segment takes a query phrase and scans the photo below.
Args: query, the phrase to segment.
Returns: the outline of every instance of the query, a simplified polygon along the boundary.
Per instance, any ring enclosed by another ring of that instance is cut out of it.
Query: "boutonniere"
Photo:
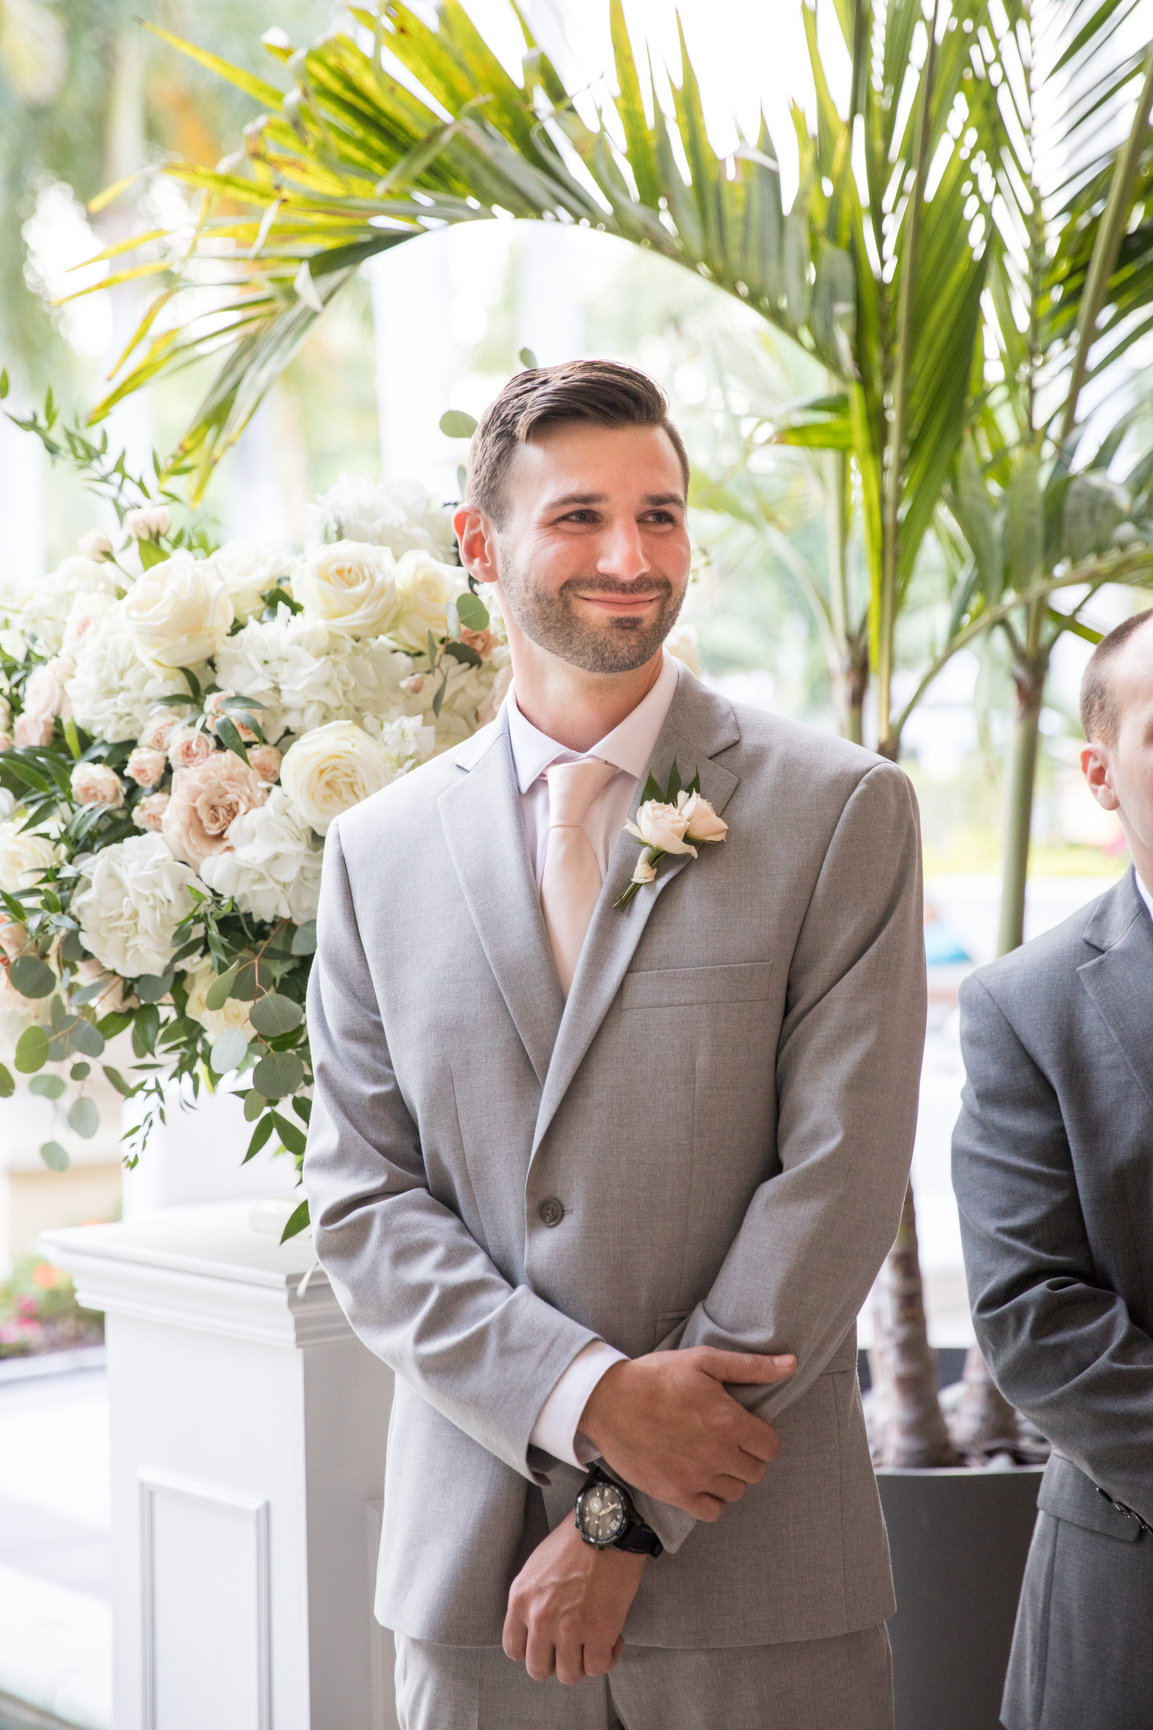
[[[629,884],[613,905],[617,909],[625,909],[642,885],[654,881],[661,861],[667,856],[688,855],[696,858],[698,846],[724,842],[728,827],[700,794],[699,770],[687,785],[683,785],[678,768],[674,761],[667,789],[663,789],[650,773],[635,822],[626,821],[625,830],[643,848]]]

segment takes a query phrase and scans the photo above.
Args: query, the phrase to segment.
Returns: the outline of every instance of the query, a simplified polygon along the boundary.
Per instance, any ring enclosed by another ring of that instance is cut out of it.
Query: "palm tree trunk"
[[[937,1395],[935,1357],[928,1343],[922,1281],[919,1263],[912,1185],[906,1191],[898,1235],[873,1291],[874,1343],[871,1366],[876,1405],[874,1460],[879,1467],[917,1469],[954,1465],[960,1462],[951,1442]]]
[[[1010,762],[1002,872],[1002,892],[998,939],[998,955],[1006,954],[1023,943],[1027,877],[1039,746],[1041,704],[1048,670],[1049,650],[1045,647],[1030,662],[1015,669],[1017,704]]]

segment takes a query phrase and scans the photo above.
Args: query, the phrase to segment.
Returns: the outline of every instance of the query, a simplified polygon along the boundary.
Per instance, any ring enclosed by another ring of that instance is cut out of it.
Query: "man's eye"
[[[571,522],[588,523],[596,521],[596,516],[593,511],[586,509],[579,509],[566,514],[561,520]]]
[[[658,510],[648,513],[647,520],[658,525],[663,526],[676,523],[677,519],[671,512],[664,510]]]

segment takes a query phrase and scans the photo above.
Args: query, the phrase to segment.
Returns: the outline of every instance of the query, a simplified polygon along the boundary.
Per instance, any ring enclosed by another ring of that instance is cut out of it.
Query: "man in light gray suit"
[[[893,1609],[887,1549],[857,1391],[854,1322],[898,1222],[912,1142],[925,1007],[919,856],[914,800],[904,774],[856,747],[715,697],[662,650],[689,580],[686,458],[658,387],[630,367],[588,361],[518,374],[487,412],[472,442],[467,503],[455,518],[465,567],[500,593],[516,679],[496,722],[341,817],[329,832],[309,1015],[318,1089],[304,1170],[319,1254],[355,1330],[396,1371],[376,1612],[397,1634],[398,1707],[405,1730],[703,1730],[881,1730],[892,1722],[886,1618]],[[674,770],[699,796],[653,811],[645,850],[628,834],[649,772],[667,795]]]
[[[1153,1154],[1153,612],[1128,620],[1101,641],[1088,664],[1082,689],[1083,769],[1097,803],[1119,815],[1134,866],[1118,884],[1056,928],[970,977],[961,988],[962,1040],[968,1079],[954,1141],[954,1175],[976,1333],[999,1388],[1053,1442],[1022,1591],[1002,1710],[1008,1730],[1149,1730],[1153,1718]]]

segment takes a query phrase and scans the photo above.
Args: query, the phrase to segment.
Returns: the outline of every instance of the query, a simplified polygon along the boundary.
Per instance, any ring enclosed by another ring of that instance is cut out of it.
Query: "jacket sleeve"
[[[1005,1011],[981,979],[969,979],[961,989],[962,1043],[968,1078],[953,1142],[953,1176],[960,1212],[964,1255],[975,1331],[996,1383],[1008,1400],[1032,1419],[1055,1448],[1102,1488],[1153,1523],[1153,1339],[1133,1322],[1124,1300],[1098,1279],[1078,1194],[1076,1176],[1057,1091],[1032,1057]]]
[[[548,1476],[534,1468],[545,1459],[529,1442],[543,1396],[595,1334],[555,1309],[525,1286],[512,1287],[455,1213],[430,1194],[418,1133],[396,1079],[361,937],[336,825],[327,835],[318,923],[318,942],[308,992],[308,1021],[316,1091],[304,1164],[304,1181],[314,1228],[317,1255],[354,1330],[366,1345],[451,1422],[519,1473],[543,1484]]]
[[[788,1381],[763,1392],[741,1388],[741,1401],[768,1422],[808,1391],[849,1333],[896,1234],[911,1160],[917,1110],[926,1003],[920,842],[915,801],[907,776],[892,764],[877,764],[860,779],[841,812],[814,889],[790,965],[786,1011],[776,1057],[779,1173],[758,1187],[713,1286],[688,1319],[679,1345],[797,1355],[797,1370]],[[676,1549],[695,1523],[686,1514],[640,1497],[646,1517],[670,1549]]]

